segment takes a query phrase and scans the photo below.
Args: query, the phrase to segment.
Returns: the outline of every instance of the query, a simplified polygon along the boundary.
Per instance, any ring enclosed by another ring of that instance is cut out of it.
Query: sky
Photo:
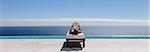
[[[4,24],[5,25],[16,23],[21,24],[20,21],[24,19],[28,19],[25,21],[30,21],[31,19],[34,23],[34,21],[38,21],[41,22],[40,18],[41,19],[43,19],[43,21],[47,19],[53,19],[51,21],[63,18],[70,19],[79,19],[79,21],[83,21],[81,20],[84,19],[88,21],[91,19],[94,21],[96,21],[92,19],[98,19],[103,21],[104,18],[107,22],[108,21],[113,19],[113,21],[117,20],[124,20],[128,22],[128,20],[147,20],[148,18],[148,0],[0,0],[0,15],[1,13],[0,17],[2,20],[0,22]],[[18,22],[14,22],[13,22],[15,18],[16,21],[18,20]],[[5,24],[6,22],[7,20],[7,24]],[[90,19],[85,19],[88,18]],[[63,19],[62,21],[64,21]],[[122,21],[118,21],[120,22]],[[106,20],[107,19],[109,20]]]

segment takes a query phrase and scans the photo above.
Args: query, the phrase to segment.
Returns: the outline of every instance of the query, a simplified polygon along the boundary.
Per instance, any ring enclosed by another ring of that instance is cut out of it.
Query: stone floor
[[[86,44],[85,48],[81,49],[83,50],[75,51],[76,50],[68,51],[61,51],[62,48],[64,44],[65,40],[66,39],[1,39],[0,42],[0,52],[150,52],[150,40],[148,39],[86,39],[86,43],[84,44]]]

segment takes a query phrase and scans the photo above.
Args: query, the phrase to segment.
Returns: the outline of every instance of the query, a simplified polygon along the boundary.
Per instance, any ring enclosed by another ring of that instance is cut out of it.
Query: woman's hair
[[[79,22],[73,22],[72,25],[79,25]]]

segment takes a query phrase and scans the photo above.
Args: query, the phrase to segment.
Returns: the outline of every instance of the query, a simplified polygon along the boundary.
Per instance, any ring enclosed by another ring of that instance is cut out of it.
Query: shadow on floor
[[[67,47],[67,42],[64,42],[63,46],[60,51],[78,51],[82,50],[82,48],[80,42],[68,42],[68,46]]]

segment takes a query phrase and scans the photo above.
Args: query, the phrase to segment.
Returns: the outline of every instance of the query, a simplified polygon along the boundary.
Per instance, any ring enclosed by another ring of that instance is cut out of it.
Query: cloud
[[[150,22],[150,20],[139,20],[125,19],[108,19],[94,18],[52,18],[50,19],[4,19],[2,20],[1,18],[0,23],[1,25],[0,26],[70,26],[71,23],[75,21],[81,22],[80,23],[81,25],[86,26],[104,26],[102,25],[107,26],[148,26],[148,25]]]

